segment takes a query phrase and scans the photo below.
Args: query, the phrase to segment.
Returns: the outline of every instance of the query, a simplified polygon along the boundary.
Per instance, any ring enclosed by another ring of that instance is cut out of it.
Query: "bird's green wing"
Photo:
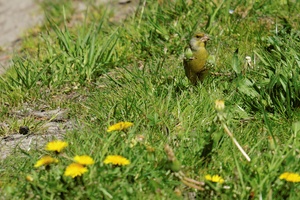
[[[185,52],[185,59],[192,59],[193,55],[193,53],[191,49],[189,48],[187,48]]]

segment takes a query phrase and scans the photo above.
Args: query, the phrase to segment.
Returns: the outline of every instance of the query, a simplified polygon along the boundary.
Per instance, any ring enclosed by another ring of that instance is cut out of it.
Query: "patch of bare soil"
[[[3,74],[10,64],[10,60],[14,51],[17,49],[21,40],[21,37],[24,31],[38,24],[42,23],[43,19],[43,16],[35,0],[21,0],[23,1],[17,0],[0,0],[0,61],[0,75]]]
[[[0,158],[3,159],[5,158],[13,152],[19,150],[28,151],[33,148],[39,148],[43,146],[45,142],[56,139],[63,139],[63,135],[67,130],[71,130],[75,128],[75,123],[69,119],[67,110],[63,110],[59,108],[54,110],[49,110],[37,111],[29,109],[25,109],[17,111],[11,113],[15,119],[22,121],[24,118],[31,119],[37,123],[41,124],[41,126],[37,132],[31,132],[30,127],[24,126],[20,126],[18,132],[1,138],[0,145]],[[9,129],[9,124],[2,122],[0,125],[0,130]]]

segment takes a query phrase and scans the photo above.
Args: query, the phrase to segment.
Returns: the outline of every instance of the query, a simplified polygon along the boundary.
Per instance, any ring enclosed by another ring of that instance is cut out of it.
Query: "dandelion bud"
[[[224,110],[225,107],[224,100],[216,100],[215,103],[215,108],[217,111],[221,111]]]
[[[32,182],[34,180],[32,176],[28,175],[27,174],[26,179],[28,182]]]
[[[175,161],[171,162],[169,168],[170,166],[171,171],[175,172],[179,172],[181,168],[181,162],[177,160],[173,160]]]

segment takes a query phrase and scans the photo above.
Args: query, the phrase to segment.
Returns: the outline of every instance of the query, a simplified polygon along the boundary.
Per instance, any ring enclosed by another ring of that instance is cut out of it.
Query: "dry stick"
[[[228,128],[225,123],[222,123],[224,128],[225,132],[230,136],[234,143],[246,159],[249,163],[251,160],[250,158],[240,145],[234,137],[233,135]]]
[[[203,186],[206,184],[204,182],[200,182],[193,179],[187,177],[183,177],[183,180],[188,181],[188,182]]]
[[[182,179],[180,180],[186,185],[192,188],[202,191],[206,190],[205,189],[199,186],[186,181]]]
[[[190,178],[186,177],[184,173],[181,171],[177,172],[179,173],[175,173],[175,177],[176,175],[181,181],[183,183],[189,187],[200,190],[200,191],[204,191],[205,189],[200,186],[204,186],[205,184],[204,182],[200,182]]]
[[[226,73],[218,72],[211,72],[209,73],[215,76],[231,76],[234,74],[229,72],[228,73],[224,72]]]
[[[204,186],[206,184],[204,182],[200,182],[190,178],[186,177],[186,176],[181,170],[180,172],[179,170],[178,175],[180,178],[180,179],[184,179],[186,181],[200,185]]]

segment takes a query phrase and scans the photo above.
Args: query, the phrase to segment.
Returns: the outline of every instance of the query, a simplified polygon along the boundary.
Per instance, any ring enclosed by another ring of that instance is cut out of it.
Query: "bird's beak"
[[[205,34],[201,39],[204,43],[205,42],[211,39],[210,38],[209,36]]]

